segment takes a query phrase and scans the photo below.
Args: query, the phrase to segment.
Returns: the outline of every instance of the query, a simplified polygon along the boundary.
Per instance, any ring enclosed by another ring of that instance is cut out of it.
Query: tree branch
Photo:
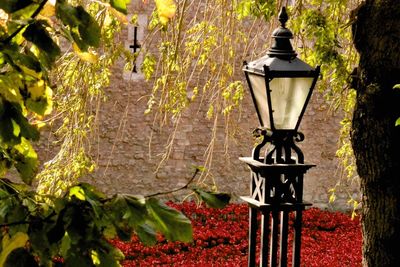
[[[16,221],[18,222],[14,222],[8,223],[0,224],[0,228],[3,227],[15,226],[16,225],[29,224],[32,222],[28,221]]]
[[[188,187],[193,181],[197,175],[200,170],[197,167],[193,175],[189,181],[183,186],[179,188],[172,190],[163,192],[159,192],[152,194],[144,196],[145,198],[149,198],[157,196],[169,194],[174,193],[181,190],[187,189]]]

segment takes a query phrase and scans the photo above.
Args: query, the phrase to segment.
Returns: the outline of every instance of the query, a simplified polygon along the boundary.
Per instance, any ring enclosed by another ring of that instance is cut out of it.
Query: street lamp
[[[267,55],[249,63],[245,63],[244,70],[250,89],[260,123],[264,127],[273,131],[297,131],[301,120],[319,75],[319,67],[314,69],[309,65],[298,58],[289,40],[294,37],[290,30],[285,27],[288,17],[284,6],[279,15],[280,27],[274,30],[272,36],[274,43],[267,53]]]
[[[293,233],[292,266],[300,266],[300,256],[302,217],[303,209],[312,204],[303,202],[303,177],[307,170],[316,165],[304,164],[304,155],[296,143],[304,140],[304,135],[298,131],[299,126],[319,75],[320,67],[313,68],[298,58],[292,47],[290,40],[294,37],[290,30],[285,27],[288,17],[285,7],[282,7],[279,17],[281,25],[272,33],[273,43],[266,56],[246,64],[243,69],[247,80],[261,127],[255,131],[256,135],[263,138],[261,143],[253,149],[252,157],[239,158],[251,168],[250,196],[240,197],[249,204],[249,266],[255,266],[256,245],[258,224],[257,213],[261,212],[261,233],[260,266],[286,266],[288,261],[287,257],[288,251],[289,213],[294,212]],[[264,155],[260,156],[261,150],[269,143]]]

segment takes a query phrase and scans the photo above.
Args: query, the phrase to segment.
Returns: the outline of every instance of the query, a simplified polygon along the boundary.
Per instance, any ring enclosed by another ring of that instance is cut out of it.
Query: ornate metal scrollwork
[[[300,148],[295,144],[304,140],[304,134],[300,132],[294,131],[278,131],[272,132],[268,130],[262,128],[258,128],[253,131],[253,135],[256,137],[261,137],[263,138],[260,144],[257,145],[253,150],[253,159],[254,159],[267,164],[271,164],[275,163],[280,164],[300,164],[304,163],[304,156]],[[260,154],[261,150],[268,142],[272,145],[266,149],[265,157],[260,158]],[[293,153],[295,157],[292,157]]]

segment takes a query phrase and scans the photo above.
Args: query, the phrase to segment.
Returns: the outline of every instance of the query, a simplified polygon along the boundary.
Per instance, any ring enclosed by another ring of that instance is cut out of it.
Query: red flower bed
[[[248,232],[248,207],[244,204],[231,204],[223,209],[213,209],[202,206],[198,207],[193,203],[187,202],[183,204],[169,204],[182,211],[186,216],[192,220],[194,232],[193,237],[194,241],[190,244],[179,242],[168,242],[163,238],[159,236],[157,245],[150,247],[146,247],[139,242],[137,236],[127,243],[116,240],[110,241],[125,254],[126,260],[122,263],[124,267],[137,266],[241,266],[247,266]],[[305,211],[303,215],[302,249],[301,256],[302,266],[312,267],[325,266],[333,267],[338,266],[361,266],[361,234],[360,223],[358,219],[353,220],[347,215],[337,212],[333,213],[312,208]]]

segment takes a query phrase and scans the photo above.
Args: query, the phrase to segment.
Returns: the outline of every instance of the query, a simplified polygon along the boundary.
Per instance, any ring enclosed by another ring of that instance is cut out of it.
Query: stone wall
[[[98,147],[92,154],[93,158],[98,160],[98,169],[83,180],[92,182],[108,194],[120,193],[147,194],[174,189],[185,185],[193,174],[194,166],[203,165],[206,159],[204,155],[211,139],[213,123],[206,118],[205,110],[199,109],[196,103],[184,113],[180,126],[176,132],[174,145],[169,159],[159,167],[161,155],[165,150],[169,135],[174,129],[170,127],[159,128],[153,121],[152,115],[144,115],[148,96],[151,91],[151,84],[138,77],[128,80],[121,61],[114,69],[110,88],[106,89],[108,101],[104,103],[99,113],[98,140],[93,142],[93,147]],[[305,199],[320,207],[328,207],[328,190],[334,186],[338,180],[336,151],[340,117],[328,113],[328,107],[320,94],[316,92],[313,96],[299,129],[305,134],[305,140],[299,145],[304,153],[306,162],[318,165],[306,174],[304,190]],[[237,126],[234,133],[234,138],[230,138],[228,154],[224,147],[225,134],[223,124],[219,125],[216,137],[212,165],[209,169],[209,176],[214,179],[220,191],[229,192],[236,196],[247,195],[249,188],[249,168],[237,158],[244,156],[250,156],[253,145],[252,130],[259,125],[255,111],[247,90],[246,95],[240,110],[236,110],[233,116]],[[335,203],[335,208],[345,209],[348,195],[343,193]],[[131,9],[148,12],[137,0]],[[131,34],[124,32],[129,40]],[[187,194],[183,191],[180,196]],[[42,151],[42,155],[48,153]]]
[[[181,124],[176,133],[176,138],[170,158],[159,168],[159,163],[170,133],[173,129],[169,127],[158,129],[150,115],[144,115],[148,95],[151,90],[151,85],[139,79],[123,80],[122,65],[116,67],[113,75],[112,86],[108,91],[110,100],[106,103],[100,114],[100,147],[99,168],[92,176],[93,182],[109,193],[122,192],[140,194],[146,194],[178,188],[185,184],[192,175],[196,165],[203,165],[205,160],[204,154],[211,139],[213,122],[206,119],[205,110],[198,110],[198,105],[194,104],[185,112]],[[300,129],[305,135],[305,140],[299,145],[304,153],[306,161],[317,165],[305,175],[304,198],[320,207],[332,207],[328,202],[329,197],[328,190],[334,187],[338,180],[338,161],[335,155],[339,130],[340,116],[331,114],[322,94],[315,92],[303,119]],[[234,115],[237,125],[233,138],[229,139],[229,149],[227,155],[224,146],[225,135],[223,124],[219,125],[213,156],[212,165],[209,174],[215,181],[219,190],[238,195],[246,195],[249,190],[249,168],[237,158],[250,155],[253,146],[252,131],[258,124],[254,108],[247,90],[246,95],[240,110],[236,110]],[[345,209],[348,196],[358,191],[353,186],[346,192],[339,193],[333,208]],[[148,7],[135,0],[132,9],[144,13],[149,12]]]
[[[146,96],[150,89],[148,84],[136,81],[128,82],[122,79],[120,72],[116,71],[113,76],[112,88],[109,88],[109,100],[101,110],[99,132],[100,136],[98,169],[91,177],[91,181],[110,194],[117,192],[144,194],[168,190],[180,187],[192,176],[194,170],[193,166],[203,165],[205,160],[204,153],[211,139],[211,133],[213,121],[206,119],[205,112],[192,116],[197,112],[195,106],[189,109],[183,117],[183,121],[176,133],[176,139],[170,158],[157,170],[163,152],[169,135],[173,130],[169,127],[159,129],[153,126],[152,116],[143,114],[146,108]],[[328,109],[320,93],[315,93],[304,116],[300,129],[305,135],[305,140],[299,145],[304,153],[306,162],[318,165],[306,174],[305,179],[304,193],[305,199],[321,207],[328,207],[328,190],[337,183],[338,173],[336,153],[340,117],[328,114]],[[219,190],[232,193],[236,195],[245,195],[249,190],[249,171],[246,165],[237,159],[243,156],[250,156],[254,141],[252,137],[252,130],[259,125],[252,102],[247,92],[242,108],[235,139],[230,141],[229,150],[227,156],[223,146],[225,137],[223,126],[219,127],[210,174],[215,180]],[[345,208],[346,194],[341,194],[335,205],[341,208]],[[153,139],[150,144],[150,135]]]

